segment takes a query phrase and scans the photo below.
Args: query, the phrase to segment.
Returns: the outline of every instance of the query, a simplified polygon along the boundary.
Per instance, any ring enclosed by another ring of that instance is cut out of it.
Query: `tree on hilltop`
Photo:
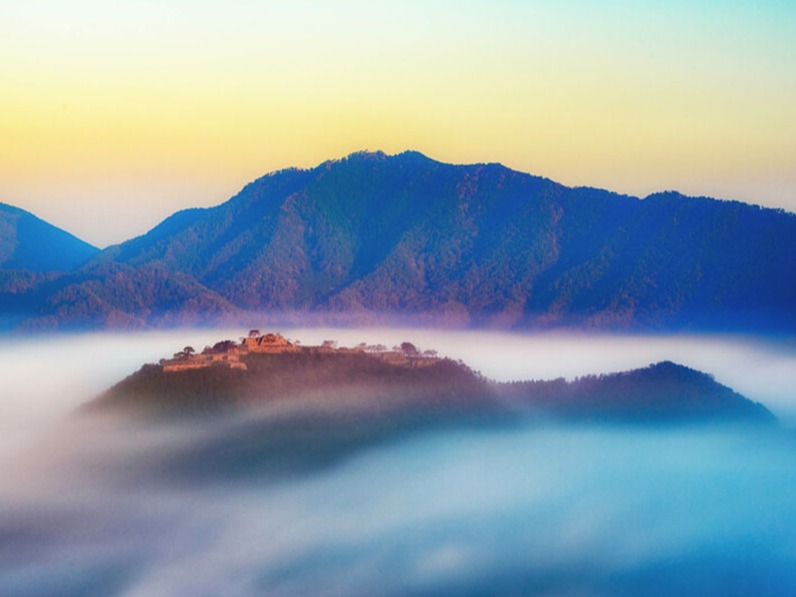
[[[400,346],[400,350],[404,353],[404,355],[408,358],[416,357],[419,352],[417,348],[413,343],[409,342],[402,342]]]

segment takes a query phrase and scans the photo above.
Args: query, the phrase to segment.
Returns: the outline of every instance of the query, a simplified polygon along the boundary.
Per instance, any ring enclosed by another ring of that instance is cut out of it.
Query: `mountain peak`
[[[360,150],[351,153],[344,158],[345,161],[361,161],[365,162],[372,161],[385,161],[389,156],[384,151],[380,150],[373,151],[369,150]]]
[[[649,365],[647,368],[652,371],[670,372],[677,371],[695,373],[700,373],[700,372],[675,362],[669,360],[665,360]]]
[[[237,308],[275,314],[298,313],[340,322],[404,321],[438,325],[529,329],[578,328],[623,330],[756,331],[788,332],[796,329],[796,216],[741,203],[689,198],[668,192],[640,200],[597,189],[569,187],[496,164],[455,165],[435,161],[414,150],[391,155],[381,151],[360,151],[313,168],[278,171],[248,184],[233,199],[212,208],[179,212],[146,234],[102,253],[102,258],[135,267],[154,264],[185,275]],[[12,235],[0,234],[0,246],[9,250]],[[51,302],[25,308],[51,311]],[[139,302],[119,299],[126,310]]]
[[[44,221],[26,210],[0,202],[0,268],[26,270],[37,272],[63,271],[72,269],[87,261],[100,250],[69,233]]]
[[[392,155],[381,150],[362,150],[353,152],[338,160],[329,160],[321,165],[332,164],[336,164],[355,163],[362,164],[386,162],[399,162],[412,164],[429,163],[438,163],[420,152],[413,150],[406,150]]]

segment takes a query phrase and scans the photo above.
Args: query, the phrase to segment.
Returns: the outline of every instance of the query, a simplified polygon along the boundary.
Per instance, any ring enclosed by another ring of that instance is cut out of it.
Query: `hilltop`
[[[319,346],[300,346],[275,333],[261,334],[255,329],[239,343],[225,340],[198,353],[188,346],[172,357],[143,367],[88,405],[88,410],[125,412],[137,416],[191,416],[266,404],[311,405],[305,414],[312,416],[335,410],[371,416],[466,416],[531,417],[639,422],[708,421],[742,421],[769,422],[775,420],[768,410],[725,387],[706,374],[667,361],[629,372],[579,378],[570,382],[564,380],[499,383],[486,379],[460,362],[440,357],[433,351],[420,351],[409,341],[391,349],[381,346],[338,347],[331,340]]]
[[[199,414],[237,406],[248,406],[277,401],[299,401],[319,398],[329,405],[339,403],[369,411],[395,408],[413,403],[431,406],[446,404],[455,408],[491,402],[491,394],[487,382],[464,365],[438,357],[434,351],[419,351],[413,344],[406,342],[391,349],[381,345],[372,346],[338,347],[332,340],[318,346],[299,346],[274,333],[262,334],[255,330],[239,343],[230,340],[222,341],[197,353],[192,347],[186,347],[169,359],[163,359],[157,364],[146,365],[89,405],[90,409],[118,409],[147,416],[154,414]]]

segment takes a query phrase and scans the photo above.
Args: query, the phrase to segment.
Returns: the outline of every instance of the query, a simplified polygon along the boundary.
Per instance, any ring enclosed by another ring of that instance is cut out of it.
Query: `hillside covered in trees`
[[[236,321],[282,320],[361,323],[394,321],[511,329],[566,327],[614,330],[709,330],[793,333],[796,322],[796,214],[734,202],[661,193],[640,199],[591,188],[570,188],[547,179],[514,171],[498,164],[454,165],[437,162],[413,151],[395,155],[362,152],[306,170],[290,169],[272,173],[247,185],[239,194],[214,208],[179,211],[146,234],[100,252],[89,263],[53,277],[37,278],[28,273],[4,274],[0,284],[5,329],[40,329],[102,327],[131,328]]]
[[[706,374],[667,361],[629,372],[579,378],[570,382],[564,380],[500,383],[488,380],[462,363],[438,357],[423,357],[410,342],[389,352],[370,352],[367,348],[296,347],[288,343],[281,350],[250,352],[228,340],[217,345],[216,349],[235,357],[202,362],[189,346],[175,358],[197,366],[181,368],[173,366],[174,360],[146,365],[87,406],[91,411],[116,411],[147,417],[198,416],[225,410],[273,405],[304,408],[311,417],[337,412],[376,417],[409,416],[494,416],[502,418],[529,417],[622,422],[731,421],[773,422],[774,418],[768,410],[725,387]]]

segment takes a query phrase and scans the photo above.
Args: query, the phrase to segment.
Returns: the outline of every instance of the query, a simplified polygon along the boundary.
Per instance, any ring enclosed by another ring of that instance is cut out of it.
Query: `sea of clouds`
[[[256,458],[245,473],[227,476],[198,465],[203,474],[181,474],[192,459],[207,457],[206,446],[235,449],[249,420],[220,420],[195,424],[145,425],[75,416],[74,409],[147,361],[155,361],[189,344],[198,347],[242,332],[194,331],[131,335],[97,335],[9,341],[0,346],[0,373],[3,379],[0,502],[0,595],[237,595],[718,594],[792,594],[796,589],[796,438],[787,424],[777,430],[528,425],[427,429],[352,449],[329,463],[276,474]],[[541,378],[620,370],[667,358],[711,373],[726,384],[780,413],[793,411],[794,351],[789,345],[754,339],[695,337],[626,338],[622,337],[525,336],[409,330],[295,330],[284,332],[308,345],[332,337],[344,344],[409,341],[464,361],[495,379]],[[746,381],[753,393],[734,382]]]

